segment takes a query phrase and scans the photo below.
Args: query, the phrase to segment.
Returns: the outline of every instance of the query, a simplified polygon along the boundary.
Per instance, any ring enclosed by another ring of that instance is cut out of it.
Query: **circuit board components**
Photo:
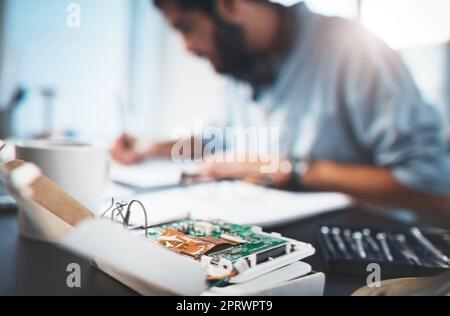
[[[261,227],[232,224],[221,221],[208,221],[189,219],[185,219],[153,227],[148,230],[148,237],[155,242],[173,251],[201,262],[207,270],[209,275],[218,276],[237,274],[241,274],[258,266],[275,267],[272,263],[277,258],[287,261],[291,258],[298,260],[299,256],[293,256],[292,254],[305,249],[305,244],[274,233],[270,234],[263,232]]]

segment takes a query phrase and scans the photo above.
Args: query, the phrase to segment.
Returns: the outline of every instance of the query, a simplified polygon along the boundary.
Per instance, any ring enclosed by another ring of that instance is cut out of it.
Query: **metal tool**
[[[416,265],[422,265],[421,261],[417,255],[415,253],[410,247],[408,244],[405,236],[400,234],[398,234],[393,237],[394,245],[397,244],[399,252],[410,262]]]
[[[362,230],[364,240],[369,246],[372,251],[373,255],[375,256],[376,260],[382,261],[384,258],[383,253],[378,243],[374,238],[370,229],[367,228]]]
[[[384,255],[389,262],[393,262],[394,260],[393,256],[388,243],[386,234],[384,233],[379,233],[376,235],[376,239],[380,242]]]
[[[326,245],[329,251],[333,257],[337,257],[336,249],[335,248],[330,238],[330,230],[327,226],[323,226],[321,229],[321,233],[325,242]]]
[[[364,237],[367,242],[371,247],[374,251],[374,252],[378,253],[380,252],[380,248],[376,241],[372,237],[370,229],[364,229],[362,232]]]
[[[353,237],[356,242],[358,252],[359,256],[363,259],[365,259],[367,258],[367,254],[364,248],[363,239],[363,235],[361,232],[357,231],[353,233]]]
[[[348,243],[355,254],[358,254],[358,249],[354,239],[352,237],[352,233],[350,229],[345,229],[343,232],[343,234],[345,241]]]
[[[439,263],[441,267],[449,267],[450,263],[450,262],[449,258],[445,255],[430,242],[422,233],[417,227],[415,227],[410,230],[413,237],[424,247],[437,259],[439,260]]]
[[[333,228],[331,232],[332,232],[332,235],[340,251],[344,256],[347,259],[351,259],[351,256],[349,252],[348,252],[344,242],[341,236],[341,230],[338,228]]]

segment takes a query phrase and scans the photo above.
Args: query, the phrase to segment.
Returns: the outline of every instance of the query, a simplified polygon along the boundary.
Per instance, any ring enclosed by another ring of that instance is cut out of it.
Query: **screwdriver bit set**
[[[361,227],[321,226],[317,234],[319,245],[328,271],[347,274],[367,275],[369,264],[376,263],[380,265],[382,277],[401,277],[413,275],[431,275],[450,269],[450,232],[444,230],[430,229],[421,229],[414,227],[401,231],[389,232],[374,228]]]

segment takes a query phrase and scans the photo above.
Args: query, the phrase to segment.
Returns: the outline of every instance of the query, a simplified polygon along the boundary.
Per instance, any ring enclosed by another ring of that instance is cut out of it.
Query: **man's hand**
[[[217,180],[224,179],[243,180],[258,184],[264,184],[268,182],[274,186],[281,187],[290,180],[290,171],[286,171],[281,168],[272,173],[266,173],[262,172],[263,168],[266,164],[259,162],[205,162],[201,168],[199,174],[204,180]]]
[[[116,140],[110,152],[112,159],[122,164],[126,165],[130,165],[138,163],[144,160],[147,156],[147,151],[142,149],[137,146],[138,142],[136,138],[129,135],[124,134]]]
[[[358,200],[381,206],[406,208],[419,211],[438,212],[450,213],[450,198],[433,196],[415,191],[406,187],[397,181],[389,169],[370,166],[363,166],[345,165],[327,161],[316,161],[311,163],[307,171],[300,180],[304,187],[316,191],[324,191],[341,192],[349,195]],[[268,174],[260,172],[263,165],[259,162],[229,163],[219,163],[215,162],[205,163],[199,174],[204,178],[210,180],[221,179],[227,179],[248,180],[255,183],[266,183],[265,179],[270,179],[274,187],[282,187],[290,180],[291,174],[285,171],[283,167],[285,162],[281,161],[279,170],[273,173]]]
[[[148,159],[156,158],[163,159],[170,159],[172,147],[178,142],[174,141],[162,142],[157,142],[149,144],[144,144],[135,137],[125,134],[118,138],[110,151],[111,157],[118,162],[125,165],[133,165]],[[191,141],[188,138],[186,142]]]

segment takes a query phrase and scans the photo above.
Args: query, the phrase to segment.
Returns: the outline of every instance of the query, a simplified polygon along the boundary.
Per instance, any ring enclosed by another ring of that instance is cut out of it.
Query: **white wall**
[[[450,0],[363,0],[362,13],[362,22],[371,30],[382,38],[392,47],[396,49],[412,47],[427,46],[439,43],[444,43],[450,39]]]
[[[59,0],[7,0],[6,5],[5,38],[6,56],[8,72],[5,85],[23,84],[32,89],[25,104],[18,112],[16,123],[16,130],[22,137],[42,131],[42,100],[40,96],[41,86],[50,86],[57,89],[58,96],[56,100],[56,125],[58,129],[73,130],[82,138],[107,138],[118,131],[116,99],[119,90],[126,86],[128,74],[130,0],[76,0],[81,6],[81,29],[71,29],[66,26],[67,15],[66,8],[73,1]]]
[[[171,30],[167,30],[166,49],[164,64],[165,73],[163,79],[163,97],[162,101],[163,109],[163,124],[162,135],[166,136],[170,136],[173,129],[180,126],[190,128],[193,126],[193,121],[197,119],[203,120],[206,124],[211,123],[220,105],[220,101],[222,84],[222,78],[214,72],[209,63],[196,57],[191,56],[186,52],[178,35]]]
[[[133,0],[133,14],[131,34],[132,45],[131,46],[130,70],[131,76],[130,76],[129,117],[128,125],[131,133],[139,135],[142,137],[151,138],[158,137],[159,131],[161,127],[162,105],[162,91],[164,83],[162,79],[164,75],[163,63],[165,51],[165,32],[166,28],[161,14],[151,6],[149,0]]]

